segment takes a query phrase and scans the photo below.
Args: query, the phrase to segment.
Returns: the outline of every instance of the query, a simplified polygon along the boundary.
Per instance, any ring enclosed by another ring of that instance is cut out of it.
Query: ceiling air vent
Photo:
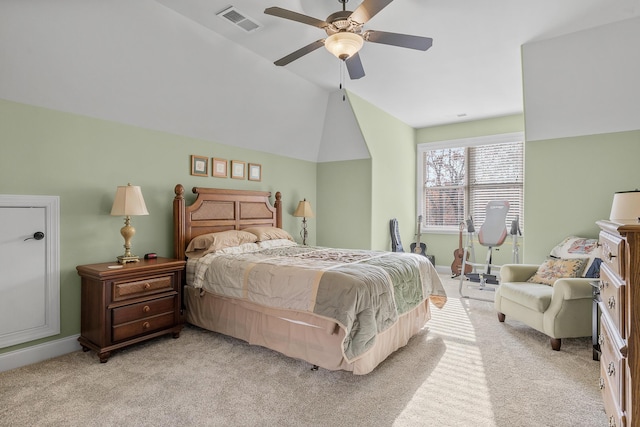
[[[253,19],[248,17],[237,9],[235,7],[231,6],[217,13],[217,17],[218,16],[224,19],[241,28],[247,32],[252,32],[260,28],[260,24]]]

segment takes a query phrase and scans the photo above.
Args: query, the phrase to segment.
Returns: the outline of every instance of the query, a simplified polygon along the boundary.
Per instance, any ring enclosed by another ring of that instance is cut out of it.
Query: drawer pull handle
[[[616,423],[614,418],[615,417],[611,416],[609,418],[609,427],[616,427]]]
[[[601,346],[603,346],[605,339],[604,341],[604,337],[601,333],[598,337],[598,344]]]
[[[607,373],[610,377],[611,376],[615,375],[615,366],[614,362],[610,362],[607,368]]]
[[[601,376],[599,379],[599,388],[600,390],[604,390],[605,386],[605,382],[603,378]]]
[[[148,322],[144,322],[142,326],[143,330],[145,330],[149,329],[150,325],[150,323]]]
[[[150,282],[149,284],[148,282],[144,284],[144,289],[149,289],[151,287]]]
[[[609,309],[614,309],[616,305],[615,301],[615,297],[613,296],[611,296],[608,300],[608,305]]]
[[[606,286],[608,286],[608,282],[604,282],[600,282],[599,289],[601,291],[603,291],[605,287],[605,283],[606,283]]]
[[[150,311],[150,307],[147,305],[145,305],[142,310],[144,313],[148,313]]]

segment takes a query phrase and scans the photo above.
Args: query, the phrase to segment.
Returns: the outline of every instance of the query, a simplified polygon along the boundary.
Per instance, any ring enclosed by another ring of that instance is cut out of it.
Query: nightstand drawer
[[[174,296],[139,303],[119,308],[113,309],[112,322],[114,326],[121,324],[148,317],[156,316],[156,315],[174,311],[176,296]]]
[[[119,325],[113,326],[112,330],[113,338],[115,342],[127,339],[139,335],[141,335],[168,327],[172,326],[174,323],[174,313],[170,312],[162,315],[146,318],[140,320]]]
[[[174,288],[173,275],[159,277],[149,278],[139,281],[115,282],[113,286],[113,301],[117,301],[165,291],[170,290]]]

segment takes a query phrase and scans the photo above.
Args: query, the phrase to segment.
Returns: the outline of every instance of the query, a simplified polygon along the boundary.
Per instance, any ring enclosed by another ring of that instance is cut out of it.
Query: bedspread
[[[210,254],[188,264],[188,284],[218,295],[243,299],[270,307],[306,311],[335,320],[347,332],[343,344],[345,360],[354,361],[372,346],[377,335],[395,323],[400,315],[429,300],[439,309],[446,303],[446,295],[439,277],[427,258],[417,254],[324,248],[304,246],[292,246],[267,249],[246,253]]]

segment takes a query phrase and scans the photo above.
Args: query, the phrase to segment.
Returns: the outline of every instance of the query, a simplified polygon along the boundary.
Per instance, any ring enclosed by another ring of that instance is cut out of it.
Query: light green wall
[[[501,117],[418,129],[416,133],[416,144],[460,139],[524,131],[524,118],[522,114]],[[422,241],[427,244],[427,253],[436,255],[436,265],[441,266],[451,265],[454,260],[453,252],[458,248],[459,240],[459,234],[439,234],[429,233],[424,235]],[[502,246],[494,251],[493,262],[497,264],[504,264],[512,261],[512,241],[509,237]],[[487,251],[476,242],[474,246],[477,262],[484,262]],[[524,239],[519,239],[520,260],[524,257]],[[525,182],[529,179],[528,172],[525,168]],[[463,244],[466,244],[466,233],[463,233]],[[528,212],[524,211],[529,226]]]
[[[133,253],[140,255],[152,251],[164,256],[172,256],[172,203],[174,186],[181,182],[188,191],[195,186],[245,189],[282,192],[284,204],[283,227],[295,236],[299,233],[299,220],[291,216],[299,200],[305,197],[311,200],[316,198],[316,164],[268,154],[71,114],[0,100],[0,194],[58,195],[60,199],[60,263],[61,335],[17,346],[0,349],[0,353],[79,333],[80,329],[80,280],[75,269],[76,265],[114,260],[125,251],[119,231],[123,224],[123,218],[109,216],[116,186],[130,183],[141,186],[150,215],[131,219],[137,233],[132,241]],[[189,175],[191,154],[241,160],[262,164],[262,182],[226,178],[198,177]],[[315,227],[310,225],[310,242],[315,243]]]
[[[390,218],[397,218],[399,222],[402,242],[408,248],[410,243],[415,240],[416,217],[415,200],[416,164],[415,133],[414,129],[392,116],[351,93],[349,98],[371,155],[371,226],[370,230],[372,250],[391,250],[391,241],[389,229]]]
[[[637,164],[640,157],[640,130],[635,131],[528,142],[525,147],[525,211],[527,227],[526,252],[525,261],[535,263],[542,261],[554,245],[568,235],[576,235],[584,237],[597,237],[598,231],[595,221],[609,217],[613,195],[617,191],[633,190],[640,187],[640,169]]]
[[[348,248],[371,248],[371,242],[371,173],[371,159],[321,163],[317,165],[318,174],[317,179],[317,187],[318,201],[315,207],[317,229],[322,231],[317,232],[317,241],[320,246]]]

